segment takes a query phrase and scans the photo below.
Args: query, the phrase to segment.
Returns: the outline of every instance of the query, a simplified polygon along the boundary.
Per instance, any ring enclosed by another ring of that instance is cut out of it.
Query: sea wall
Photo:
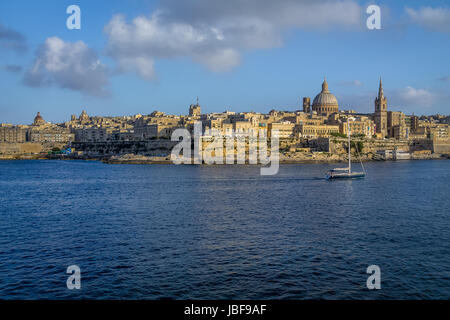
[[[433,151],[434,153],[445,154],[450,155],[450,141],[449,139],[443,140],[437,140],[437,139],[433,141]]]
[[[32,154],[37,154],[43,151],[43,145],[39,143],[34,143],[29,142],[25,143],[0,143],[0,155],[11,155]]]
[[[388,139],[384,140],[374,139],[360,139],[356,138],[352,140],[352,148],[356,146],[362,147],[362,150],[357,150],[361,153],[366,154],[375,154],[379,151],[390,150],[398,150],[412,153],[418,151],[423,151],[428,150],[434,153],[445,154],[450,154],[450,142],[447,140],[434,140],[430,139],[410,140],[404,140]],[[347,152],[347,147],[348,141],[344,138],[330,137],[332,138],[322,138],[309,141],[311,147],[318,151],[327,152],[334,154],[341,154]]]

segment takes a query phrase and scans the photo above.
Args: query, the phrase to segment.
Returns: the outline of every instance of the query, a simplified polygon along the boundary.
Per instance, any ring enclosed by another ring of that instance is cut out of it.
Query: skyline
[[[376,3],[382,10],[382,30],[368,30],[365,26],[367,3],[360,1],[284,1],[280,6],[271,1],[258,2],[250,1],[237,12],[232,2],[209,4],[203,1],[178,3],[174,1],[131,1],[126,4],[112,0],[106,5],[84,1],[49,1],[25,4],[28,10],[23,10],[23,1],[8,4],[0,3],[0,95],[0,122],[29,123],[39,110],[49,122],[60,122],[85,108],[89,114],[109,116],[144,114],[157,110],[170,114],[183,114],[198,95],[204,111],[208,113],[228,110],[237,112],[252,111],[266,113],[272,109],[290,110],[301,109],[301,99],[305,96],[314,97],[320,90],[320,84],[325,76],[342,109],[354,109],[368,114],[373,111],[380,75],[383,82],[390,110],[400,110],[408,114],[447,114],[450,106],[450,75],[448,69],[450,10],[446,1],[436,1],[427,9],[416,1],[403,1],[393,4],[381,1]],[[72,4],[80,5],[82,30],[68,30],[65,23],[68,16],[65,9]],[[74,77],[69,76],[70,71],[78,67],[82,72]],[[66,62],[62,66],[53,64],[57,60]],[[303,19],[297,19],[306,11],[309,15]],[[124,37],[120,30],[126,30]]]

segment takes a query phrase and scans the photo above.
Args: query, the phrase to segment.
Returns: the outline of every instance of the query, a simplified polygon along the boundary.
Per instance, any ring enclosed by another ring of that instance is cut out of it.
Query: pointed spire
[[[324,81],[322,85],[322,92],[328,92],[328,84],[326,80],[326,77],[324,77]]]
[[[384,94],[382,84],[382,80],[380,76],[379,90],[378,97],[380,99],[384,97]]]

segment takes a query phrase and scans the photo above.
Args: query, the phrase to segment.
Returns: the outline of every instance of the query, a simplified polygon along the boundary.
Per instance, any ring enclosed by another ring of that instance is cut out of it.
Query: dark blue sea
[[[323,179],[326,170],[336,165],[318,164],[281,165],[278,176],[260,176],[258,166],[113,165],[84,161],[0,161],[0,299],[349,299],[450,299],[450,161],[428,161],[375,162],[366,164],[367,177],[361,180],[329,181]],[[368,265],[378,265],[381,270],[381,290],[369,290],[366,286]],[[66,268],[75,264],[81,268],[81,290],[68,290]]]

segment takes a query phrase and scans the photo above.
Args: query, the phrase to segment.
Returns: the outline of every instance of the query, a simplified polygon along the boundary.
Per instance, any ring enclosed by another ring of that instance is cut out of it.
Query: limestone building
[[[0,143],[4,142],[11,143],[22,143],[26,142],[27,133],[27,129],[19,126],[5,125],[0,125]]]
[[[387,114],[387,126],[388,136],[392,138],[401,139],[403,139],[407,137],[409,133],[409,128],[406,127],[406,118],[404,113],[403,112],[395,111],[388,111]]]

